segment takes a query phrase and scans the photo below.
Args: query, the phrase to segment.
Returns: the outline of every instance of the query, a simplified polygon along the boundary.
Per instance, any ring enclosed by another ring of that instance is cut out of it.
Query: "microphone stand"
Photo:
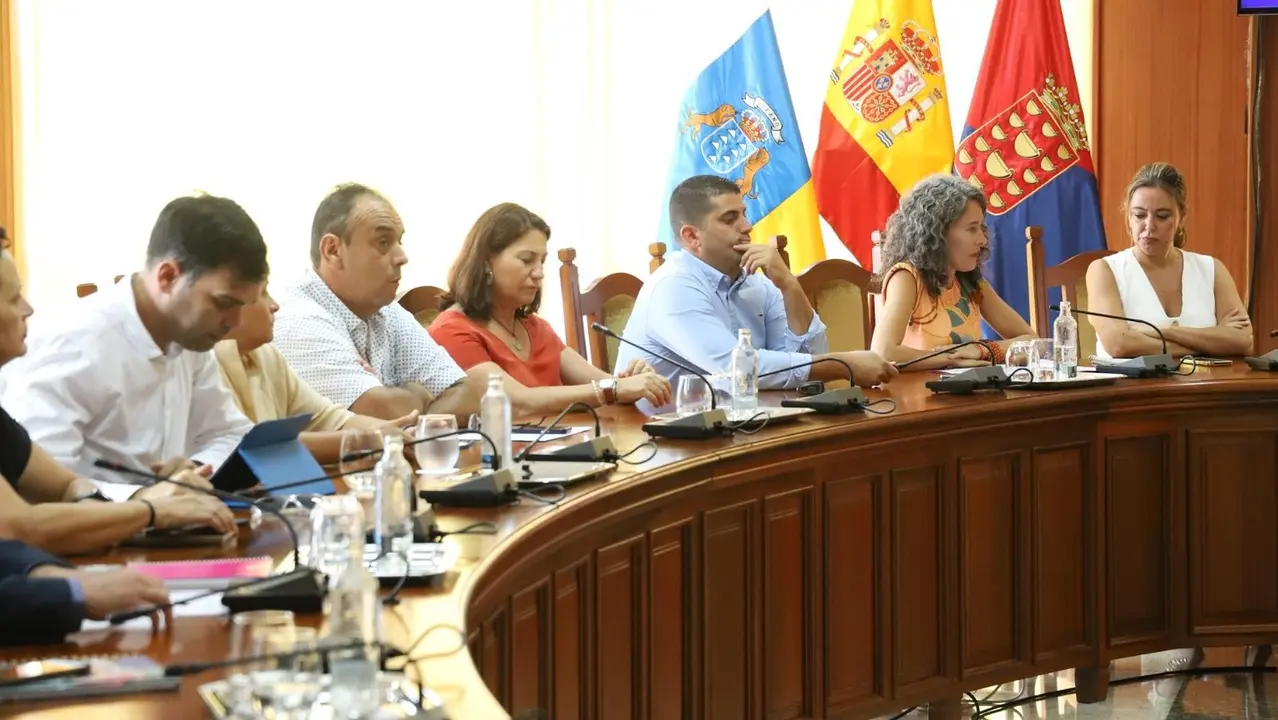
[[[1119,374],[1132,378],[1159,377],[1168,375],[1176,371],[1178,365],[1168,353],[1166,340],[1161,330],[1152,323],[1138,318],[1122,316],[1074,308],[1070,309],[1074,313],[1142,324],[1153,329],[1161,341],[1162,353],[1155,355],[1144,355],[1128,359],[1112,359],[1108,361],[1093,361],[1092,366],[1099,372],[1107,372]],[[1061,306],[1054,304],[1049,306],[1050,310],[1059,311]]]
[[[1250,356],[1244,357],[1244,361],[1251,369],[1259,371],[1278,372],[1278,350],[1274,350],[1260,356]],[[1270,338],[1278,337],[1278,330],[1274,330],[1269,333]]]
[[[223,603],[232,613],[250,610],[269,609],[289,610],[300,613],[321,612],[327,585],[319,572],[302,564],[300,552],[300,544],[295,530],[279,510],[272,507],[262,506],[262,510],[271,513],[281,521],[287,531],[293,547],[294,571],[270,578],[277,582],[263,582],[239,593],[235,587],[224,590]],[[142,471],[102,459],[94,460],[94,466],[122,474],[135,476],[150,481],[142,486],[165,482],[226,501],[241,501],[243,497],[224,491],[205,488],[146,471]]]
[[[601,323],[596,322],[591,324],[591,329],[632,347],[648,355],[665,361],[698,377],[705,383],[710,396],[711,410],[692,414],[665,421],[645,423],[642,428],[649,436],[676,439],[707,439],[729,435],[734,431],[730,425],[725,411],[717,407],[713,386],[705,374],[686,364],[649,350],[620,336]]]
[[[781,402],[782,407],[810,408],[819,414],[841,414],[864,410],[869,402],[863,390],[854,384],[853,371],[848,363],[838,358],[828,357],[813,360],[809,362],[760,374],[760,378],[787,372],[791,370],[827,362],[838,363],[847,371],[849,387],[835,390],[828,390],[812,396],[800,399],[788,399]]]

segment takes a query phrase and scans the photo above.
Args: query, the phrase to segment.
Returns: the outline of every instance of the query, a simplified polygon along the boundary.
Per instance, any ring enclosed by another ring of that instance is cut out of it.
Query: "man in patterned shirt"
[[[466,416],[477,411],[478,395],[467,386],[465,373],[412,316],[395,302],[403,266],[409,261],[402,245],[403,223],[391,203],[375,191],[358,183],[336,187],[320,204],[313,220],[310,251],[312,266],[297,283],[285,289],[278,299],[281,306],[275,321],[275,344],[299,377],[319,393],[358,414],[393,420],[415,411]]]

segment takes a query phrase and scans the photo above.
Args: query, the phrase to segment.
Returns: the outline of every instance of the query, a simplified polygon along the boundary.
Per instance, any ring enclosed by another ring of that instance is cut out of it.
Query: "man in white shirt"
[[[76,309],[33,333],[26,356],[5,366],[0,403],[59,464],[99,481],[103,492],[114,500],[130,494],[137,488],[112,484],[123,479],[92,464],[99,459],[167,474],[200,465],[206,474],[224,463],[251,426],[222,382],[212,347],[239,323],[241,308],[258,301],[268,273],[266,249],[261,233],[246,212],[230,199],[202,195],[175,199],[162,210],[151,233],[145,269],[113,287],[80,301]]]
[[[275,318],[275,344],[298,376],[319,393],[356,413],[390,420],[415,412],[466,415],[477,411],[478,393],[466,384],[466,375],[444,349],[437,344],[415,318],[395,302],[403,266],[409,261],[402,245],[403,223],[391,203],[366,185],[350,184],[339,186],[322,201],[313,220],[311,240],[311,266],[301,280],[277,296],[281,307]]]

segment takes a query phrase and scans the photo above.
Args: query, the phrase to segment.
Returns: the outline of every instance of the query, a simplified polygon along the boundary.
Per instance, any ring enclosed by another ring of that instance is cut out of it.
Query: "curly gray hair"
[[[882,252],[882,267],[878,269],[879,279],[897,263],[905,262],[916,268],[920,279],[932,297],[939,296],[949,277],[948,250],[945,235],[950,226],[963,214],[969,201],[976,201],[984,213],[987,208],[986,200],[979,190],[957,176],[945,174],[938,174],[923,179],[903,197],[897,210],[889,217]],[[957,273],[960,288],[969,297],[979,289],[981,282],[980,264],[974,271]],[[988,245],[980,257],[983,263],[989,255]]]

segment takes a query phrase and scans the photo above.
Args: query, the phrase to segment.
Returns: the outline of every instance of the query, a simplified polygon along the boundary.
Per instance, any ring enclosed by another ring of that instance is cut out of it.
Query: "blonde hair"
[[[1139,169],[1127,187],[1122,207],[1125,223],[1133,195],[1138,190],[1144,188],[1153,188],[1160,189],[1168,193],[1176,203],[1182,222],[1174,237],[1174,246],[1179,249],[1186,245],[1186,237],[1183,225],[1183,219],[1187,213],[1187,189],[1183,174],[1173,164],[1162,162],[1147,164]]]

